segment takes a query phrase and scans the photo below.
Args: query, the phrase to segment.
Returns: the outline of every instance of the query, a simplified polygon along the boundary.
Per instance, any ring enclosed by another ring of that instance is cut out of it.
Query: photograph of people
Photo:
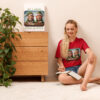
[[[80,58],[80,54],[79,49],[75,49],[74,52],[74,59],[76,59],[76,60]]]
[[[73,60],[73,54],[71,50],[70,51],[69,49],[68,54],[67,60]]]
[[[39,26],[43,26],[44,25],[43,16],[42,12],[40,11],[39,10],[36,14],[36,21],[35,25]]]
[[[28,11],[26,15],[27,16],[23,16],[26,17],[26,21],[24,23],[25,26],[33,26],[35,21],[34,20],[34,16],[32,12],[30,11]]]

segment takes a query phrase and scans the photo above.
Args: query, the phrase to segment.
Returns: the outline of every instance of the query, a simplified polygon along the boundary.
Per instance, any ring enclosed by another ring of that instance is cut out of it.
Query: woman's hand
[[[58,71],[62,72],[65,71],[65,68],[62,61],[62,58],[58,58],[57,61],[59,63],[57,63],[59,67],[58,66]]]
[[[65,71],[65,67],[60,65],[58,69],[58,71],[62,72]]]

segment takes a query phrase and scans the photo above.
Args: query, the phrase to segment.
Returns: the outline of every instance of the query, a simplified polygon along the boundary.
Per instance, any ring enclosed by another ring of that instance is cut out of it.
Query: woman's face
[[[71,38],[76,37],[77,29],[74,24],[69,23],[67,24],[66,25],[66,33],[70,39]]]

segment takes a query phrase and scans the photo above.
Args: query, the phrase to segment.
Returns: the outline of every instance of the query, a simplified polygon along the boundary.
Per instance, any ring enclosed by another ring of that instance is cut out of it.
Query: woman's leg
[[[92,71],[93,73],[95,66],[96,60],[96,58],[92,64],[87,63],[89,62],[88,61],[87,59],[80,67],[78,71],[78,74],[82,75],[85,77],[80,80],[77,80],[73,78],[72,77],[67,75],[68,74],[61,74],[58,76],[58,80],[63,84],[78,84],[82,83],[81,86],[81,90],[83,90],[83,91],[87,89],[87,83],[90,82],[90,83],[93,82],[100,80],[100,77],[92,78],[91,79]]]
[[[61,74],[58,76],[58,80],[63,84],[69,85],[74,84],[79,84],[83,82],[83,78],[79,80],[77,80],[73,78],[72,77],[67,75],[68,74]],[[92,82],[97,81],[97,78],[90,78],[88,82]],[[100,78],[99,79],[100,81]]]
[[[83,63],[80,67],[78,71],[78,74],[84,77],[88,63],[88,60],[84,60],[86,61],[84,62]],[[93,77],[95,78],[90,78],[89,82],[92,83],[90,82],[94,82],[100,80],[100,77]]]
[[[77,80],[73,78],[72,77],[67,75],[68,74],[61,74],[58,76],[58,80],[63,84],[78,84],[82,83],[82,78],[81,80]]]
[[[82,76],[84,76],[84,74],[85,74],[88,63],[88,59],[86,59],[79,68],[78,70],[78,74]]]
[[[87,59],[86,61],[85,61],[79,69],[78,72],[80,75],[84,75],[83,81],[81,85],[81,90],[85,91],[86,89],[87,91],[87,83],[89,82],[93,82],[99,80],[100,80],[100,78],[92,78],[90,79],[91,76],[94,70],[96,62],[96,58],[95,58],[93,63],[90,64]]]

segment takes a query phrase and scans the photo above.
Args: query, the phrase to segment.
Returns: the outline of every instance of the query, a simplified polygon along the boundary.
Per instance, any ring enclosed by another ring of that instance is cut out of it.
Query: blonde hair
[[[61,43],[61,51],[60,49],[61,53],[61,57],[66,59],[68,56],[69,43],[69,39],[66,33],[66,25],[70,23],[70,24],[74,24],[77,29],[77,22],[73,20],[68,20],[65,25],[64,32],[64,37]]]

